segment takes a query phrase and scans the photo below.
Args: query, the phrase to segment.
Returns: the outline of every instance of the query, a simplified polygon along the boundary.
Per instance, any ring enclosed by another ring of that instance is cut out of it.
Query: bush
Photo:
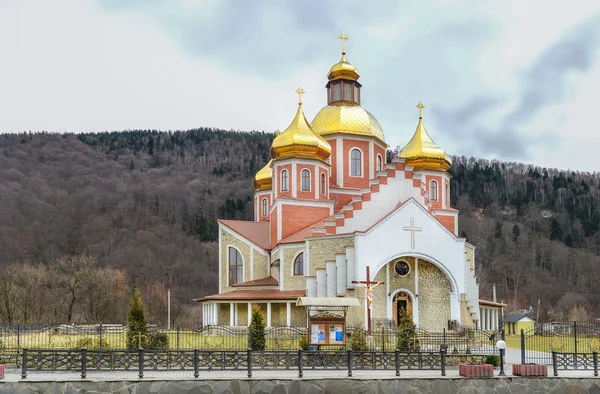
[[[305,351],[308,351],[309,349],[309,342],[308,337],[307,337],[304,336],[299,339],[299,348]]]
[[[76,348],[78,349],[85,348],[89,350],[100,350],[100,342],[99,337],[84,337],[78,339],[76,343]],[[111,347],[107,341],[103,339],[102,344],[102,349],[110,349]]]
[[[161,350],[169,350],[169,339],[166,333],[160,332],[154,332],[149,335],[148,349]]]
[[[468,347],[465,352],[465,354],[469,355],[473,353],[471,351]]]
[[[350,348],[354,351],[364,351],[368,350],[366,337],[366,333],[362,330],[356,330],[351,334],[349,342]]]
[[[493,354],[491,355],[487,355],[485,358],[484,363],[486,364],[490,364],[496,367],[497,366],[499,366],[500,362],[500,360],[499,355]]]
[[[131,349],[135,349],[139,347],[146,348],[148,344],[148,334],[147,323],[145,315],[144,304],[141,292],[138,287],[134,287],[129,309],[128,314],[127,348]]]
[[[398,325],[398,330],[396,334],[396,348],[401,351],[406,352],[410,352],[419,351],[420,347],[420,341],[416,330],[416,326],[409,315],[403,312],[401,315],[400,321]]]
[[[251,325],[250,323],[249,330],[248,347],[253,350],[258,351],[264,351],[266,346],[265,331],[265,323],[262,315],[259,309],[255,308],[252,312]]]
[[[459,354],[459,352],[457,348],[456,347],[455,345],[452,352],[452,354]]]

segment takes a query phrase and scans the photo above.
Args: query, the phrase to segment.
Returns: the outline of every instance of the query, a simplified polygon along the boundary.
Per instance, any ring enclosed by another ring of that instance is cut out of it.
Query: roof
[[[266,277],[250,281],[243,282],[236,284],[230,286],[234,287],[249,287],[270,286],[278,286],[278,282],[274,277],[270,276],[269,276],[267,277]]]
[[[526,314],[514,314],[510,315],[506,315],[503,320],[506,323],[514,323],[519,321],[523,319],[524,318],[528,318],[534,321],[531,317]]]
[[[485,300],[481,300],[480,298],[479,303],[481,305],[491,306],[502,307],[506,307],[507,305],[507,304],[491,301]]]
[[[271,289],[263,290],[265,289],[257,290],[244,289],[242,290],[236,290],[220,294],[212,295],[193,300],[197,302],[214,301],[243,301],[266,300],[296,300],[306,294],[305,290],[282,290]]]
[[[270,248],[270,221],[263,221],[257,222],[251,221],[229,220],[219,220],[220,223],[232,230],[261,248],[268,251]]]
[[[298,306],[324,306],[341,307],[360,306],[359,300],[355,298],[337,297],[299,297],[296,304]]]

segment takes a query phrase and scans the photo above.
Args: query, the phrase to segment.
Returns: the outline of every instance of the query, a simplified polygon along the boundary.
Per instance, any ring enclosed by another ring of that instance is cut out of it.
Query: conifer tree
[[[412,352],[420,350],[420,343],[416,328],[416,326],[409,315],[403,310],[400,315],[400,320],[398,324],[398,331],[396,335],[397,343],[397,349],[403,352]]]
[[[251,325],[250,323],[249,330],[248,347],[253,350],[261,351],[265,350],[266,341],[265,336],[265,323],[262,314],[258,308],[254,308],[252,312]]]
[[[127,343],[128,349],[135,349],[139,347],[146,348],[148,341],[148,330],[144,303],[141,291],[138,287],[134,287],[129,309],[128,314],[128,322]]]

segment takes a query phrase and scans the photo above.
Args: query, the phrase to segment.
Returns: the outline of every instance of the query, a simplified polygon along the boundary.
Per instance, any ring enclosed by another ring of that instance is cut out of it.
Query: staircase
[[[308,276],[306,279],[306,297],[342,297],[347,295],[347,290],[355,289],[357,285],[353,284],[352,281],[356,280],[355,263],[354,247],[347,247],[344,253],[336,254],[335,260],[326,261],[325,268],[316,268],[316,276]]]

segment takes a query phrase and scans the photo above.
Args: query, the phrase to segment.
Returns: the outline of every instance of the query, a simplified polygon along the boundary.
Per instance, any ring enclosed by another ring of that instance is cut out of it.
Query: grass
[[[532,337],[526,338],[525,345],[526,350],[530,350],[546,352],[552,352],[553,348],[558,352],[569,353],[575,352],[575,341],[574,336],[570,335],[552,336],[541,336],[537,335]],[[578,336],[577,341],[577,352],[582,353],[589,353],[593,351],[600,351],[600,339],[596,336]],[[507,336],[506,339],[507,347],[519,349],[521,348],[521,340],[520,336]]]

